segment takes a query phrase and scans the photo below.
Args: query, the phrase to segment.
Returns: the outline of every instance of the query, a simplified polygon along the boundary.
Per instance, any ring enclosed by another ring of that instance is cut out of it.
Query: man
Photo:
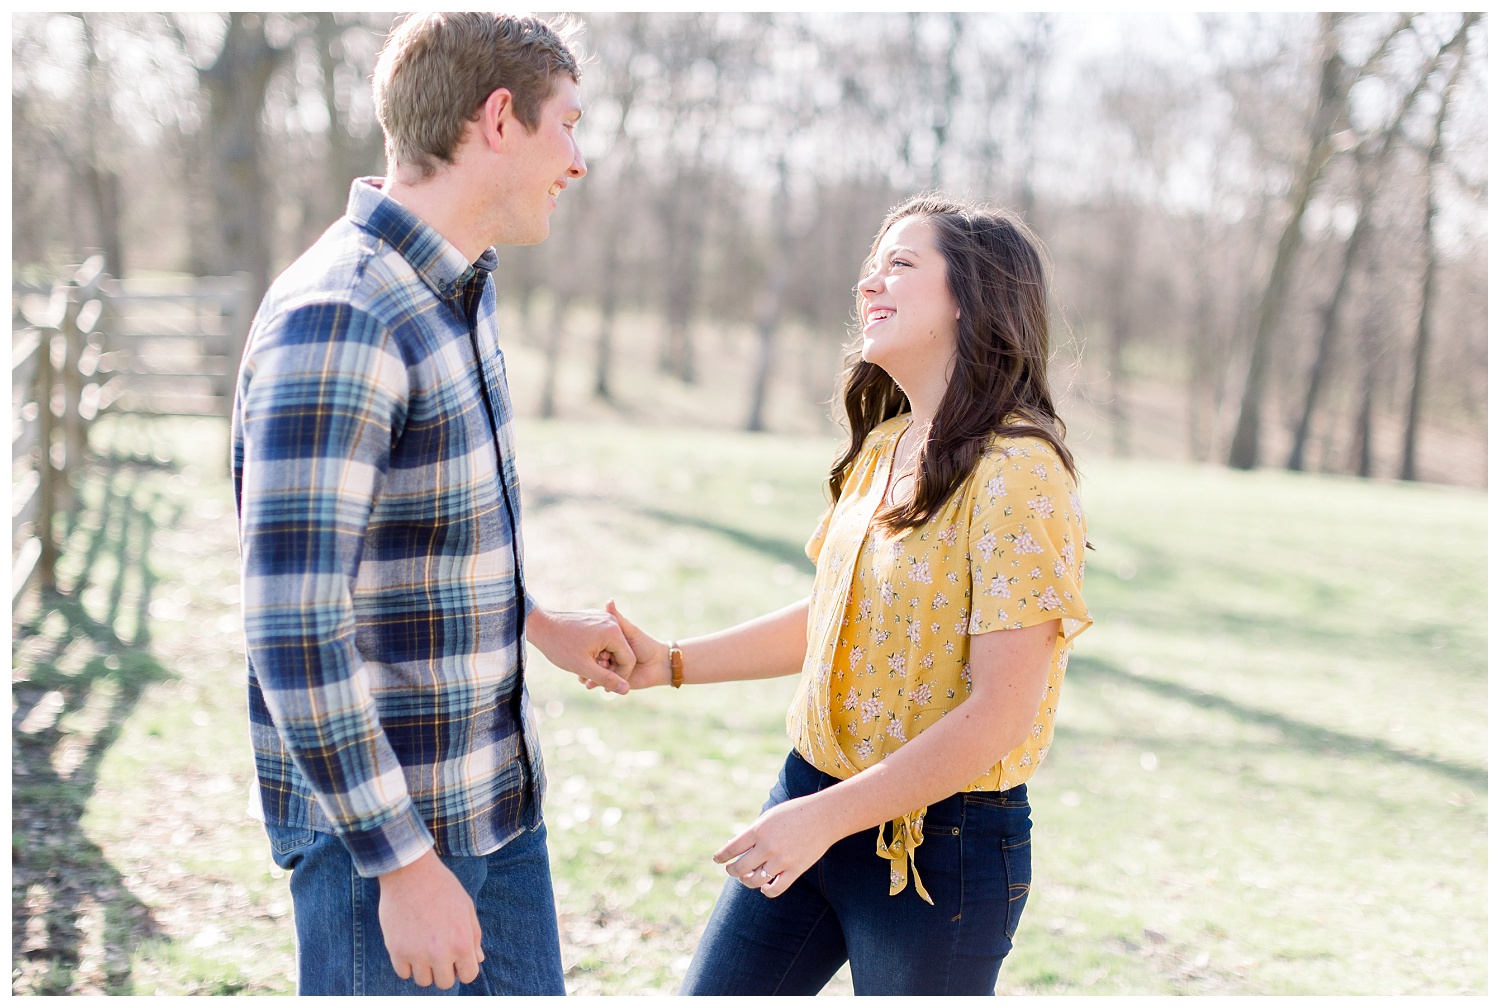
[[[635,659],[613,619],[604,613],[552,612],[536,607],[524,589],[511,411],[495,318],[494,245],[543,241],[558,194],[587,171],[573,135],[580,114],[577,62],[554,28],[534,18],[463,12],[412,16],[392,32],[376,66],[374,99],[386,140],[388,175],[354,182],[346,215],[272,285],[255,317],[239,379],[233,428],[233,467],[240,522],[251,722],[260,802],[277,863],[290,871],[298,948],[299,994],[564,994],[542,812],[543,770],[523,678],[524,641],[529,638],[554,664],[622,694]]]

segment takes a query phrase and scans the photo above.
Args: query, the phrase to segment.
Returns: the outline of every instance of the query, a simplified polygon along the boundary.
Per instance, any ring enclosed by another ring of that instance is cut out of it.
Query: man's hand
[[[837,824],[831,821],[826,807],[817,801],[818,795],[809,795],[778,804],[765,812],[753,824],[714,853],[714,861],[725,866],[726,873],[748,887],[758,889],[770,899],[781,895],[841,837]]]
[[[547,611],[537,606],[527,617],[527,636],[542,652],[552,664],[616,693],[625,694],[631,689],[628,679],[636,664],[636,658],[620,626],[611,614],[601,611]]]
[[[422,988],[435,984],[442,990],[452,989],[456,980],[469,984],[478,976],[479,964],[484,960],[481,929],[471,897],[434,851],[429,849],[419,860],[380,877],[379,921],[394,971],[403,979],[411,979]]]

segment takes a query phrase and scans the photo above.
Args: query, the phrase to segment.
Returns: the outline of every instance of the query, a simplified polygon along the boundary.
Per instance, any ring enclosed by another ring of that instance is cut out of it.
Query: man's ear
[[[481,140],[495,153],[499,153],[500,145],[520,124],[516,118],[513,94],[506,88],[498,88],[487,97],[481,107],[476,125]]]

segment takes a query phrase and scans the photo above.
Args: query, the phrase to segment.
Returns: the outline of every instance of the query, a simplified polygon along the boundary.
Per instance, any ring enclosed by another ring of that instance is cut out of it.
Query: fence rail
[[[103,414],[230,416],[234,381],[252,313],[249,274],[226,277],[119,280],[106,275],[103,256],[94,255],[62,283],[46,288],[31,284],[13,285],[12,420],[12,609],[28,588],[56,590],[57,519],[76,513],[90,426]]]

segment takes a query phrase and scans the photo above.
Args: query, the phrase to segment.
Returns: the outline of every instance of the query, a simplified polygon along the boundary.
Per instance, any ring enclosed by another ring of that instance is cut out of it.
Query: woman
[[[991,994],[1029,889],[1029,819],[1025,782],[1047,753],[1068,649],[1090,620],[1080,592],[1085,529],[1075,490],[1075,470],[1049,390],[1046,275],[1038,246],[1023,224],[1004,212],[924,195],[897,207],[885,220],[858,286],[863,345],[842,376],[851,440],[829,475],[832,504],[807,547],[818,568],[811,598],[726,631],[667,645],[620,619],[638,661],[631,686],[691,684],[803,674],[787,723],[794,745],[759,819],[714,854],[732,878],[721,895],[682,988],[686,994],[814,994],[849,959],[857,994]]]

